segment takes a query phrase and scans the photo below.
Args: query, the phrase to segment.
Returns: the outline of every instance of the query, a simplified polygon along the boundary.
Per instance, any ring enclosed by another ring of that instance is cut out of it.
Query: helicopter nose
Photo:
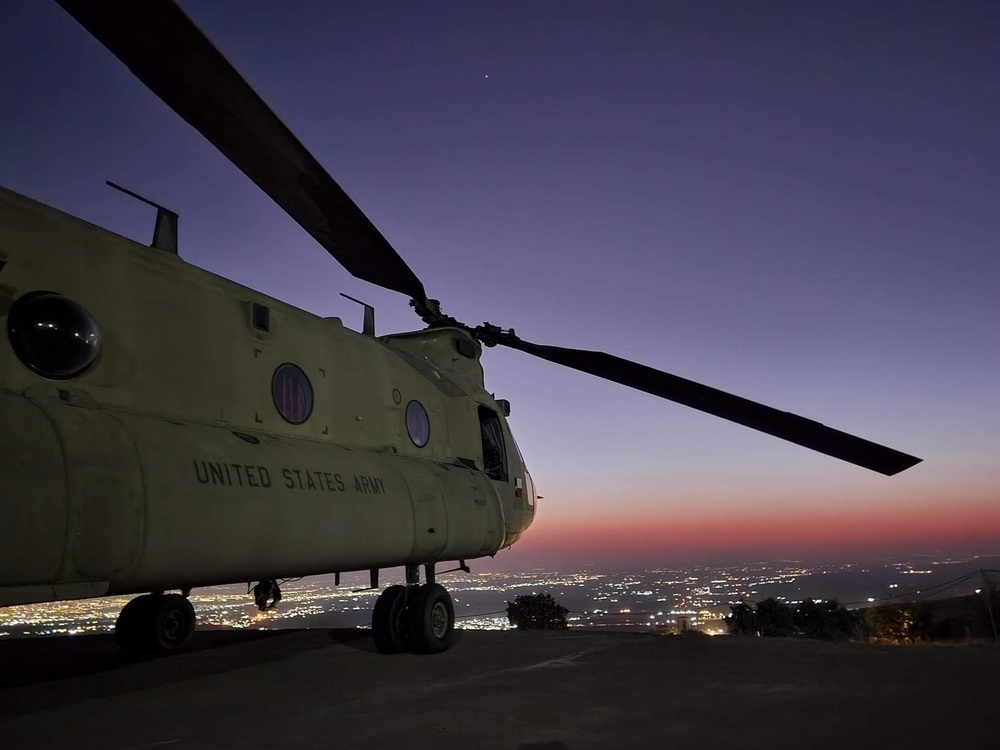
[[[56,579],[63,553],[67,531],[66,478],[62,453],[58,436],[52,422],[38,404],[24,397],[0,392],[0,530],[5,541],[0,546],[0,586],[25,586],[50,584]]]

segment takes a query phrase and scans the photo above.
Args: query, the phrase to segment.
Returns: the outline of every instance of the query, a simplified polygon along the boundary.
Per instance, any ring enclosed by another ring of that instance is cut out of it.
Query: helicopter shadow
[[[353,629],[343,628],[333,628],[327,630],[329,638],[341,645],[374,654],[378,653],[370,630],[358,628]],[[462,630],[454,630],[452,646],[460,643],[465,636]]]
[[[195,632],[189,645],[174,653],[127,659],[120,651],[111,634],[21,638],[0,641],[0,716],[21,713],[39,708],[81,701],[79,678],[88,678],[85,698],[99,698],[246,668],[248,661],[258,664],[285,659],[300,653],[328,646],[331,637],[345,644],[375,652],[367,631],[341,631],[328,637],[324,631],[289,630],[205,630]],[[198,658],[185,658],[197,654]]]

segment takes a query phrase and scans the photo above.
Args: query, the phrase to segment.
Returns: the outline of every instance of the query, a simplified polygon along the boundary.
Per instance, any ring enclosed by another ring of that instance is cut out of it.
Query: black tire
[[[149,634],[151,627],[151,615],[154,602],[154,596],[146,594],[129,601],[121,611],[116,621],[114,635],[116,643],[126,656],[132,657],[142,655],[150,650]]]
[[[168,594],[153,598],[152,610],[149,625],[150,646],[156,651],[163,652],[177,650],[188,643],[195,629],[196,619],[194,610],[187,598],[179,594]]]
[[[401,585],[393,585],[384,590],[377,599],[372,613],[372,631],[376,649],[383,654],[397,654],[406,650],[406,645],[402,629],[403,611],[406,601],[406,587]]]
[[[455,617],[452,599],[446,590],[439,584],[425,584],[418,589],[408,608],[408,633],[410,645],[414,652],[425,654],[437,653],[447,650],[453,642]]]

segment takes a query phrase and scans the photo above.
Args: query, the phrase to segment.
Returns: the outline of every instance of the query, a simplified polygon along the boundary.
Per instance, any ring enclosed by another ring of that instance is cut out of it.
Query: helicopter
[[[176,213],[127,190],[158,209],[152,243],[148,247],[6,189],[0,189],[0,310],[7,339],[0,347],[0,441],[6,457],[0,469],[0,522],[9,540],[0,550],[0,606],[136,593],[115,622],[115,640],[127,655],[176,650],[190,641],[197,620],[188,596],[193,588],[250,581],[262,609],[277,603],[281,579],[367,571],[376,590],[382,569],[402,568],[404,581],[381,590],[372,610],[372,637],[381,654],[444,652],[454,641],[455,612],[450,595],[437,580],[439,563],[490,557],[518,542],[536,517],[539,495],[509,426],[510,404],[484,389],[482,348],[502,346],[679,403],[886,475],[907,470],[921,459],[795,415],[610,354],[532,343],[495,324],[468,325],[446,314],[378,229],[180,8],[170,0],[135,2],[56,1],[162,100],[239,168],[354,277],[407,296],[424,329],[376,337],[373,308],[366,306],[363,330],[357,332],[194,266],[178,255]]]

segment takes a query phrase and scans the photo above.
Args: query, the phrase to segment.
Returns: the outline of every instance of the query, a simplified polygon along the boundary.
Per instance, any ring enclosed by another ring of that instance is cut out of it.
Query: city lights
[[[570,611],[566,619],[570,628],[673,633],[684,626],[714,635],[727,632],[722,618],[730,613],[730,606],[742,601],[758,602],[770,596],[796,606],[805,599],[837,599],[848,607],[886,601],[867,592],[890,590],[890,598],[904,598],[934,584],[933,571],[943,580],[955,577],[955,567],[962,564],[974,570],[984,566],[982,558],[918,559],[861,565],[854,563],[811,565],[793,561],[763,562],[735,565],[695,565],[679,569],[666,568],[635,572],[543,572],[448,573],[438,579],[453,595],[457,628],[472,630],[508,630],[507,604],[521,594],[547,593]],[[197,589],[190,595],[201,627],[260,629],[305,628],[367,628],[378,592],[367,588],[367,573],[345,574],[337,587],[333,576],[320,576],[284,583],[282,600],[277,610],[258,612],[245,585]],[[128,597],[111,597],[0,608],[0,638],[81,634],[110,632]],[[896,583],[898,574],[919,574],[920,583]],[[941,596],[954,596],[973,592],[974,580],[963,590],[943,590]],[[383,581],[395,580],[393,571],[384,571]]]

